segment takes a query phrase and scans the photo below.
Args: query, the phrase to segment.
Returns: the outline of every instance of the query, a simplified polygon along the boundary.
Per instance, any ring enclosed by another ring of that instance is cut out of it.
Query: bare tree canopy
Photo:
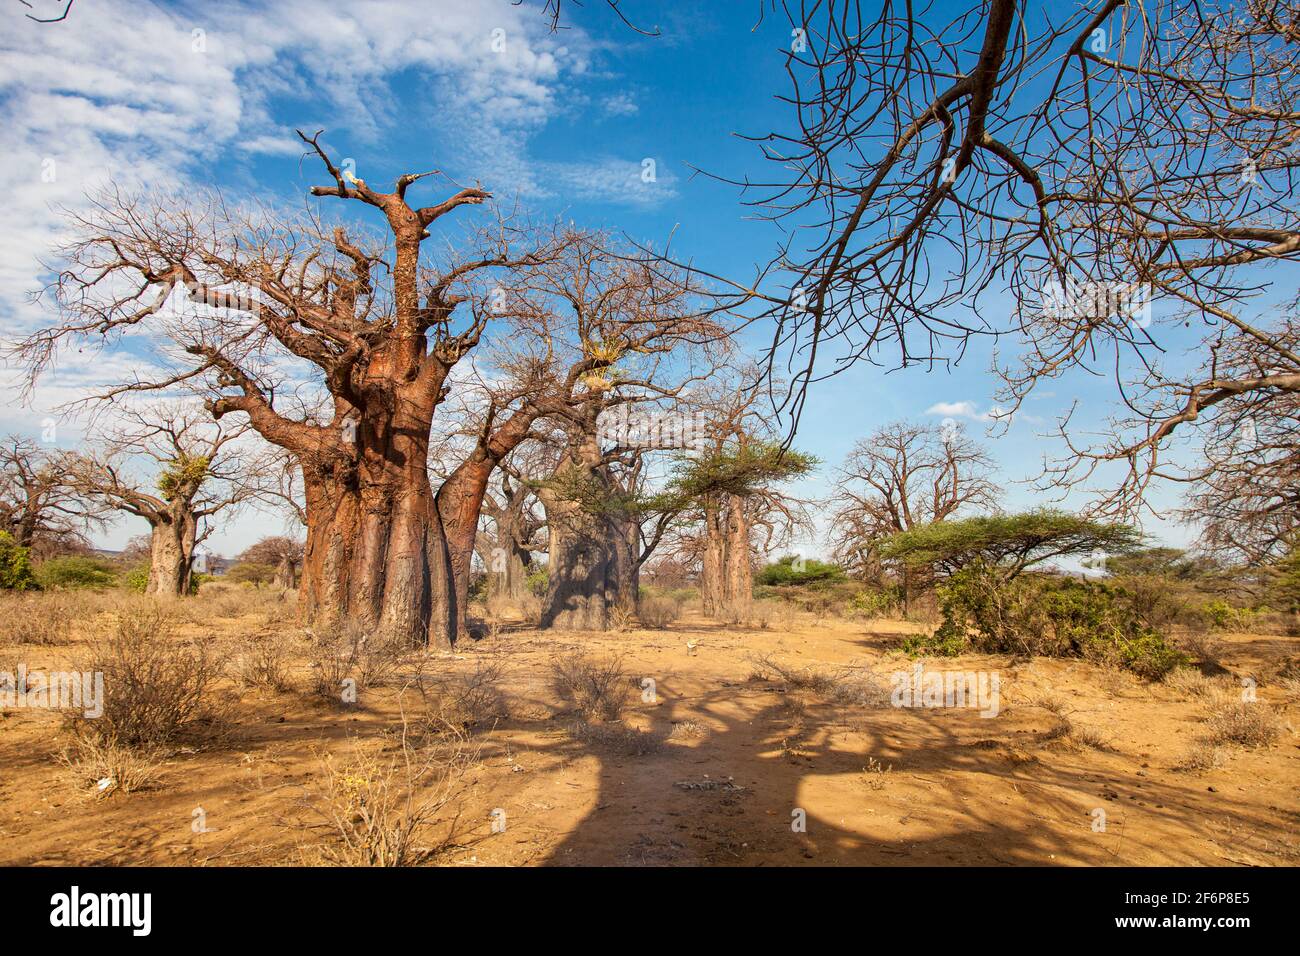
[[[856,442],[841,467],[833,499],[832,541],[837,560],[852,572],[869,577],[879,574],[878,544],[887,537],[926,524],[946,520],[964,509],[983,511],[997,508],[999,490],[990,478],[993,463],[981,447],[955,425],[939,426],[897,421]]]
[[[975,335],[1009,335],[1015,340],[1001,362],[1003,415],[1012,416],[1038,383],[1079,370],[1114,375],[1125,410],[1113,441],[1075,441],[1068,458],[1045,474],[1049,486],[1073,488],[1111,461],[1122,466],[1100,508],[1117,514],[1137,509],[1174,430],[1212,419],[1215,407],[1247,395],[1274,397],[1300,391],[1300,361],[1289,325],[1279,324],[1262,300],[1279,266],[1300,260],[1300,222],[1296,202],[1300,13],[1286,0],[1204,4],[1185,0],[1092,0],[1064,7],[989,0],[959,6],[812,0],[787,9],[794,38],[788,59],[792,129],[754,137],[780,174],[767,182],[745,182],[751,202],[790,228],[790,242],[767,271],[791,290],[777,294],[734,282],[739,299],[763,299],[776,326],[769,357],[774,375],[782,362],[794,370],[783,404],[797,423],[810,383],[864,361],[904,366],[956,360]],[[1164,350],[1185,348],[1188,337],[1202,359],[1190,373],[1161,363]]]

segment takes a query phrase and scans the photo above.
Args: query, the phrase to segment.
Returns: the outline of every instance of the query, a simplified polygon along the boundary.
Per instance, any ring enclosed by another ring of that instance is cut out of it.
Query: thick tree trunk
[[[520,528],[516,525],[510,524],[502,525],[499,520],[497,535],[490,552],[484,561],[488,571],[488,592],[511,602],[520,602],[528,593],[528,578],[532,553],[518,545]]]
[[[297,572],[296,563],[290,554],[283,554],[278,562],[273,581],[273,586],[283,590],[294,590],[297,586]]]
[[[540,626],[574,630],[607,630],[613,622],[613,611],[629,607],[625,590],[631,577],[628,570],[619,571],[623,563],[619,524],[603,506],[614,500],[610,480],[599,468],[600,450],[594,436],[588,436],[561,464],[549,485],[539,490],[539,497],[546,511],[549,530],[548,587]]]
[[[728,615],[741,620],[747,620],[752,611],[753,579],[750,546],[750,531],[744,498],[729,494],[725,519],[726,542],[724,576],[724,597]]]
[[[192,577],[192,563],[197,531],[197,522],[192,512],[183,507],[173,507],[171,513],[163,519],[152,524],[150,569],[146,592],[151,595],[176,597],[189,595]]]
[[[722,510],[716,496],[712,496],[704,502],[704,536],[700,582],[702,610],[706,617],[717,618],[723,614],[725,604],[724,569],[726,558],[726,537]]]
[[[397,394],[394,412],[366,418],[358,413],[353,460],[345,463],[332,459],[320,466],[303,468],[308,529],[300,597],[302,613],[307,622],[327,626],[342,619],[353,620],[389,639],[410,645],[426,643],[432,630],[434,593],[431,577],[432,552],[441,547],[441,531],[434,517],[433,499],[427,473],[428,438],[435,398],[417,391]]]

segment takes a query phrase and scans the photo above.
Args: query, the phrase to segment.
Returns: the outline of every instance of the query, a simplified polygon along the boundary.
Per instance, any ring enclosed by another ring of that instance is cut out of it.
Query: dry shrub
[[[235,673],[241,683],[247,687],[282,692],[291,689],[290,668],[291,641],[285,634],[265,634],[248,639],[240,648],[235,666]]]
[[[1221,658],[1225,644],[1223,639],[1207,631],[1202,632],[1192,631],[1185,634],[1179,641],[1180,647],[1194,660],[1202,665],[1213,667],[1220,666]]]
[[[392,680],[406,650],[403,645],[379,634],[372,633],[364,626],[354,620],[345,620],[325,627],[317,634],[311,662],[313,677],[312,692],[323,699],[341,701],[346,681],[354,681],[356,691],[384,685]]]
[[[778,619],[782,611],[782,606],[779,602],[766,600],[755,601],[751,608],[749,623],[761,629],[766,629],[772,626]]]
[[[432,742],[418,744],[405,722],[397,739],[382,751],[367,750],[354,738],[351,751],[345,758],[324,757],[320,778],[302,801],[308,817],[300,826],[320,838],[318,842],[300,847],[310,862],[328,865],[397,867],[420,864],[453,843],[459,814],[453,817],[439,838],[431,838],[431,830],[442,811],[456,803],[467,788],[466,774],[479,762],[479,749],[466,735],[450,730]]]
[[[1207,740],[1198,740],[1191,745],[1181,759],[1175,766],[1175,770],[1186,772],[1203,772],[1218,768],[1224,765],[1226,761],[1226,756],[1222,748]]]
[[[1270,746],[1282,733],[1282,724],[1274,709],[1262,701],[1238,701],[1222,705],[1213,711],[1207,723],[1209,733],[1208,739],[1211,744],[1234,744],[1249,748]]]
[[[697,721],[690,719],[685,719],[673,723],[669,738],[671,740],[697,739],[706,736],[706,731]]]
[[[157,780],[161,767],[159,754],[152,750],[133,749],[99,739],[89,734],[77,733],[71,745],[63,749],[59,756],[60,761],[69,773],[77,789],[91,789],[98,797],[106,797],[116,793],[125,794],[147,789]]]
[[[1108,743],[1097,731],[1075,725],[1070,716],[1075,713],[1075,709],[1069,707],[1063,698],[1056,694],[1048,693],[1028,700],[1029,705],[1046,711],[1055,718],[1055,723],[1044,735],[1046,740],[1068,739],[1100,749],[1108,749]]]
[[[620,658],[594,659],[580,651],[573,651],[558,658],[552,666],[552,689],[561,700],[584,721],[600,720],[615,721],[621,716],[631,686]]]
[[[820,669],[812,666],[796,667],[781,664],[772,655],[764,654],[749,657],[753,668],[749,679],[779,681],[789,689],[809,691],[835,704],[865,706],[880,706],[889,700],[889,693],[872,674],[856,671],[852,668]]]
[[[222,674],[222,663],[205,642],[187,642],[176,640],[171,618],[158,606],[144,605],[122,613],[112,633],[92,645],[90,657],[80,670],[103,673],[104,695],[102,715],[94,719],[75,714],[69,718],[70,729],[78,739],[87,739],[98,745],[122,747],[140,752],[164,751],[182,741],[193,744],[210,740],[224,727],[225,705],[215,699],[214,686]]]
[[[647,627],[662,629],[666,628],[680,617],[680,606],[677,601],[669,597],[647,596],[639,601],[638,615],[640,622]]]
[[[1176,668],[1166,679],[1166,686],[1187,697],[1211,699],[1229,694],[1233,689],[1230,679],[1212,678],[1206,676],[1195,668]]]
[[[71,641],[73,624],[87,613],[87,602],[75,593],[58,593],[54,594],[20,594],[6,595],[0,603],[0,642],[51,646],[65,644]]]
[[[522,596],[517,602],[517,609],[525,623],[534,626],[540,623],[543,610],[543,603],[540,597],[530,593]]]
[[[424,715],[420,728],[422,732],[437,736],[452,730],[457,733],[469,732],[494,723],[509,714],[506,699],[499,686],[506,670],[499,662],[478,661],[470,672],[444,674],[433,678],[419,680],[417,684],[424,701]]]
[[[622,724],[594,724],[584,720],[575,722],[570,728],[570,733],[574,739],[592,747],[610,751],[625,756],[642,756],[655,753],[662,749],[662,741],[651,734]]]

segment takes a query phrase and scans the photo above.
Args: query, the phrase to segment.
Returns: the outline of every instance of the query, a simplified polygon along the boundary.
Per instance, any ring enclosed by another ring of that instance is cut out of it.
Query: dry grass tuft
[[[278,692],[286,692],[292,688],[290,677],[290,658],[292,650],[292,642],[285,634],[265,634],[248,639],[239,649],[234,668],[236,676],[244,686]]]
[[[299,826],[319,839],[299,847],[309,862],[343,866],[396,867],[418,865],[453,843],[460,814],[447,821],[439,838],[431,834],[442,812],[456,803],[468,787],[467,774],[479,761],[479,749],[464,735],[450,729],[431,744],[418,745],[405,723],[395,742],[383,751],[366,750],[354,739],[351,752],[341,760],[328,755],[322,760],[320,777],[302,801],[307,817]]]
[[[639,602],[638,617],[642,625],[649,628],[664,629],[680,617],[681,608],[679,602],[669,597],[646,596]]]
[[[360,623],[349,620],[324,627],[316,634],[316,645],[311,656],[311,665],[313,672],[312,691],[317,697],[336,702],[352,703],[344,696],[348,690],[362,691],[390,683],[396,674],[397,668],[406,652],[406,648],[381,635],[372,633]]]
[[[71,745],[61,751],[59,758],[77,788],[90,790],[99,797],[107,797],[117,793],[127,794],[151,788],[158,778],[161,768],[161,756],[154,751],[133,749],[100,739],[88,734],[77,734]]]
[[[1239,701],[1220,705],[1213,711],[1207,723],[1209,734],[1208,739],[1213,744],[1233,744],[1248,748],[1267,747],[1276,741],[1282,732],[1282,722],[1272,707],[1262,701]]]

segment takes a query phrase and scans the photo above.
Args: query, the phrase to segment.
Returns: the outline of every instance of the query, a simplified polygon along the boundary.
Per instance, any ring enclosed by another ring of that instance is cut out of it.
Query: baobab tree
[[[412,189],[437,173],[404,174],[385,192],[334,163],[316,135],[300,135],[331,181],[311,189],[312,195],[381,213],[385,239],[371,242],[339,225],[331,230],[313,217],[288,219],[267,208],[239,211],[220,196],[136,199],[111,189],[71,224],[74,233],[54,286],[63,320],[30,336],[18,350],[35,376],[51,363],[64,342],[110,343],[128,334],[159,336],[178,345],[163,354],[170,366],[149,380],[125,383],[108,394],[186,385],[207,392],[212,417],[240,414],[266,441],[290,453],[301,468],[308,528],[301,595],[307,619],[353,618],[403,642],[425,641],[437,617],[432,611],[451,586],[446,569],[433,566],[443,544],[427,470],[432,417],[449,390],[448,373],[478,343],[494,313],[489,304],[494,275],[545,259],[545,244],[535,245],[530,230],[499,216],[432,262],[422,261],[421,250],[434,224],[460,207],[484,204],[491,196],[477,187],[458,188],[447,198],[422,206],[411,201]],[[283,386],[286,366],[303,371],[316,395]]]
[[[701,409],[698,421],[699,432],[692,455],[681,460],[669,491],[701,526],[688,545],[699,559],[702,608],[705,616],[748,619],[752,601],[756,530],[764,528],[768,547],[787,537],[792,529],[805,523],[801,502],[779,489],[782,482],[809,473],[817,463],[814,457],[781,447],[772,428],[761,375],[757,368],[747,368],[735,376],[708,384],[694,397]]]
[[[878,579],[882,572],[878,550],[880,542],[894,535],[953,517],[963,511],[996,510],[999,490],[990,478],[992,463],[983,448],[967,436],[960,425],[949,422],[942,426],[898,421],[882,427],[855,444],[842,465],[831,503],[835,509],[831,524],[836,560],[861,577]],[[905,597],[908,590],[908,572],[904,565],[903,578]]]
[[[71,461],[71,481],[78,494],[106,509],[122,511],[145,520],[150,526],[149,577],[145,593],[181,597],[190,594],[194,549],[213,529],[211,518],[256,497],[256,469],[251,469],[233,445],[247,430],[245,426],[223,428],[200,413],[155,408],[125,413],[125,421],[105,441],[102,450],[75,455]],[[149,462],[143,474],[138,465]]]
[[[604,630],[616,610],[631,615],[636,605],[636,573],[645,556],[640,540],[639,469],[646,442],[662,444],[664,433],[642,436],[625,427],[632,419],[619,410],[654,407],[668,420],[678,417],[675,402],[693,386],[705,380],[730,353],[726,320],[703,309],[698,289],[688,274],[634,258],[607,235],[595,232],[572,235],[554,259],[519,274],[520,292],[534,307],[520,310],[528,352],[515,356],[514,365],[554,369],[554,386],[531,403],[554,430],[562,448],[555,471],[538,487],[537,495],[546,512],[548,535],[548,589],[542,616],[542,626]]]
[[[302,541],[288,536],[279,535],[262,538],[244,551],[240,556],[240,562],[268,566],[274,569],[273,585],[283,590],[294,590],[298,585],[298,580],[304,549]]]

